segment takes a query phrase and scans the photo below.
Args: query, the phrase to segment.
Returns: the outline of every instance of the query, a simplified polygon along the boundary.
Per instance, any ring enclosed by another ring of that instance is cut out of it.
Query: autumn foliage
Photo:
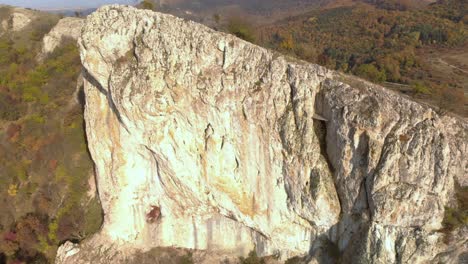
[[[467,114],[465,110],[466,97],[462,92],[466,87],[466,80],[458,73],[458,79],[443,73],[434,76],[434,63],[448,64],[447,62],[427,61],[432,57],[428,53],[440,49],[454,50],[468,48],[468,26],[464,21],[464,12],[467,5],[460,0],[451,0],[439,1],[427,6],[420,5],[415,1],[369,0],[367,4],[357,2],[351,5],[311,11],[301,15],[286,18],[273,24],[257,27],[257,34],[261,36],[259,44],[305,60],[347,73],[353,74],[371,81],[387,85],[391,88],[398,87],[416,98],[423,99],[431,104],[463,115]],[[446,71],[452,72],[456,67],[448,65]]]
[[[83,123],[83,108],[74,97],[77,89],[77,79],[82,70],[76,41],[64,38],[60,46],[39,64],[36,58],[41,49],[43,36],[56,24],[60,16],[44,13],[38,13],[31,25],[18,32],[4,32],[0,37],[0,194],[3,199],[0,208],[0,254],[0,263],[52,263],[60,243],[66,240],[80,241],[99,229],[102,222],[102,210],[98,201],[87,196],[89,178],[92,173],[93,166],[87,151]],[[8,14],[11,10],[3,5],[0,9],[0,15]]]

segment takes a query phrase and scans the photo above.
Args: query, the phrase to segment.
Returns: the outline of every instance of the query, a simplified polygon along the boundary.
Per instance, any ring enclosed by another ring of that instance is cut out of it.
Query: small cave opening
[[[319,143],[320,151],[321,155],[325,158],[328,165],[331,171],[333,171],[333,167],[331,165],[327,152],[327,144],[326,140],[327,134],[327,121],[322,120],[314,119],[314,131],[316,136],[317,136]]]

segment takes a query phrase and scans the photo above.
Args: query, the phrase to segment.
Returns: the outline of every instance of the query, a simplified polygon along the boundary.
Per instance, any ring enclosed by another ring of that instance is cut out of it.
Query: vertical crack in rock
[[[122,119],[121,115],[117,109],[116,105],[112,99],[112,95],[102,87],[102,86],[85,68],[83,71],[83,78],[97,89],[107,98],[110,108],[115,116],[123,127],[125,129],[130,133],[130,132],[125,124]]]

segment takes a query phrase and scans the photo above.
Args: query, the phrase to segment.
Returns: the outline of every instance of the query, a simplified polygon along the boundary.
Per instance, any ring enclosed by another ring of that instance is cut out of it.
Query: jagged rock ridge
[[[64,38],[68,38],[76,41],[80,35],[82,26],[84,22],[84,18],[69,17],[65,17],[59,21],[49,33],[45,35],[43,39],[43,43],[41,52],[38,56],[38,60],[40,61],[44,60],[47,55],[53,52],[56,48],[60,46]]]
[[[4,5],[0,5],[0,8],[12,8],[12,12],[6,17],[1,21],[1,27],[3,31],[19,31],[29,25],[34,18],[35,16],[33,12],[32,11],[20,8],[9,7]],[[5,32],[0,32],[0,37],[3,33]]]
[[[84,70],[86,101],[85,116],[90,153],[95,163],[97,184],[106,219],[100,233],[81,245],[65,244],[59,251],[57,263],[126,262],[136,249],[144,250],[158,246],[172,246],[216,251],[234,255],[244,255],[254,247],[260,255],[278,255],[283,258],[310,253],[309,261],[334,262],[339,255],[355,262],[392,263],[454,261],[465,251],[466,228],[460,228],[449,246],[443,243],[443,233],[439,232],[444,213],[444,206],[453,203],[455,182],[467,186],[466,146],[467,121],[447,116],[440,116],[432,110],[369,83],[331,71],[319,66],[289,59],[226,34],[168,15],[121,6],[106,6],[87,17],[79,43]],[[161,209],[157,220],[147,216],[155,206]]]

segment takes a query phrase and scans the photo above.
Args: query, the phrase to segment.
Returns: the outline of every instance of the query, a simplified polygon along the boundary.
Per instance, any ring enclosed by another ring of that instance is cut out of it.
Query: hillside
[[[260,45],[272,48],[330,68],[357,75],[410,95],[420,101],[467,116],[467,105],[468,84],[467,80],[468,64],[466,58],[468,54],[468,31],[466,7],[461,1],[454,0],[435,3],[424,8],[407,10],[389,10],[366,4],[359,4],[314,11],[298,16],[289,18],[260,28],[257,32],[257,41]]]
[[[53,261],[58,245],[65,240],[80,240],[99,228],[101,216],[100,206],[89,183],[93,183],[93,166],[87,150],[86,142],[84,137],[82,89],[77,81],[81,70],[76,39],[63,39],[52,53],[45,55],[44,61],[38,62],[43,46],[43,37],[59,22],[60,16],[40,12],[3,6],[0,9],[0,22],[3,26],[0,30],[0,194],[2,205],[0,209],[0,262],[20,263],[45,263]]]

